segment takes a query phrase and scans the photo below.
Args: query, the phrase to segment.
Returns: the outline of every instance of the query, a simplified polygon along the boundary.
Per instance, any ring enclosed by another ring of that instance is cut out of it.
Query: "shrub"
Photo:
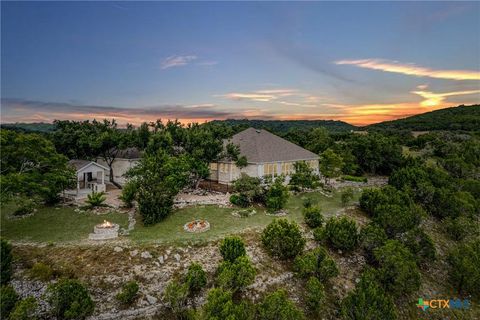
[[[245,256],[246,254],[245,246],[242,239],[238,238],[240,237],[230,236],[232,237],[227,237],[222,240],[220,246],[220,252],[224,260],[232,262],[236,260],[237,258],[241,256]]]
[[[285,290],[278,290],[266,296],[262,303],[258,307],[258,318],[261,320],[297,320],[304,319],[304,316],[300,309],[298,309],[292,301],[288,299],[287,295]]]
[[[201,265],[197,263],[192,263],[189,267],[187,273],[185,277],[185,283],[187,284],[190,293],[195,293],[199,291],[204,287],[206,286],[207,282],[207,276]]]
[[[394,305],[391,297],[385,293],[381,285],[376,278],[375,273],[373,269],[367,269],[362,274],[360,282],[356,286],[354,290],[342,301],[341,308],[341,314],[344,319],[353,320],[393,320],[397,318]]]
[[[105,193],[103,192],[93,192],[87,195],[87,200],[84,201],[90,206],[88,207],[93,208],[103,206],[103,204],[106,199]]]
[[[402,243],[414,254],[418,264],[425,264],[434,261],[436,258],[436,250],[434,246],[433,241],[422,229],[418,228],[411,229],[405,234],[401,237]]]
[[[207,300],[202,309],[202,319],[209,320],[232,319],[253,320],[255,317],[255,311],[253,306],[245,302],[237,304],[234,303],[231,292],[219,288],[215,288],[210,290],[207,296]]]
[[[326,240],[326,236],[325,227],[318,227],[313,230],[313,234],[314,238],[317,242],[322,243]]]
[[[35,320],[37,319],[36,314],[35,316],[38,306],[37,300],[32,296],[30,296],[20,301],[16,304],[14,309],[11,313],[9,317],[9,320]]]
[[[399,234],[407,231],[413,228],[419,224],[421,220],[422,212],[420,207],[413,205],[409,207],[405,206],[393,205],[381,205],[376,207],[375,211],[376,215],[374,219],[375,223],[381,226],[390,237],[394,237]]]
[[[319,182],[319,177],[315,174],[313,170],[305,161],[294,162],[294,172],[291,176],[289,183],[293,189],[298,191],[304,189],[312,189],[318,186]]]
[[[310,207],[305,207],[303,210],[303,214],[305,222],[310,228],[316,228],[322,226],[324,220],[323,216],[321,212],[321,208],[316,206],[308,206]]]
[[[367,179],[366,177],[358,176],[347,175],[343,175],[342,178],[342,180],[346,181],[361,182],[365,183],[369,181]]]
[[[251,177],[245,174],[243,174],[234,182],[233,186],[234,192],[239,193],[232,200],[231,196],[230,201],[234,204],[243,207],[247,207],[256,202],[263,202],[264,195],[264,191],[261,185],[261,180],[255,177]]]
[[[367,189],[363,191],[359,201],[362,209],[371,216],[375,218],[376,212],[376,207],[382,205],[394,205],[405,206],[410,205],[412,201],[408,194],[404,192],[400,191],[395,188],[391,186],[387,186],[380,189],[376,188]]]
[[[44,281],[48,281],[52,278],[53,274],[53,269],[49,266],[41,262],[38,262],[34,264],[30,270],[30,276],[39,280]]]
[[[387,292],[391,293],[393,296],[398,297],[410,294],[418,290],[420,286],[420,275],[414,256],[403,244],[396,240],[388,240],[385,245],[374,250],[375,258],[379,265],[378,274],[378,278],[382,283]]]
[[[217,281],[220,287],[230,290],[234,292],[241,290],[253,283],[254,279],[255,279],[256,271],[250,260],[247,256],[241,256],[233,262],[227,260],[221,263],[217,271]]]
[[[136,184],[133,180],[129,180],[122,188],[122,192],[119,198],[124,204],[125,207],[129,208],[133,207],[133,202],[135,199],[138,186]]]
[[[289,195],[287,187],[283,185],[284,181],[284,176],[278,176],[275,180],[270,186],[266,192],[265,199],[265,204],[269,212],[274,212],[283,209],[288,201]]]
[[[147,187],[140,187],[138,191],[138,205],[139,211],[142,216],[142,220],[145,225],[151,225],[163,220],[164,219],[169,216],[172,211],[173,206],[174,202],[174,195],[171,194],[169,190],[164,190],[162,186],[151,186]]]
[[[252,204],[247,195],[243,193],[239,193],[241,194],[235,194],[231,195],[230,200],[231,203],[238,206],[245,208],[251,205]]]
[[[53,315],[60,319],[84,319],[93,313],[94,309],[94,304],[85,286],[76,280],[70,279],[62,279],[57,282],[48,286],[47,291],[47,300],[50,304]]]
[[[325,235],[327,241],[333,248],[348,251],[354,249],[357,244],[358,240],[358,233],[356,225],[354,221],[350,220],[344,217],[338,219],[336,218],[332,218],[327,221],[325,228]]]
[[[188,284],[183,284],[177,280],[172,280],[165,289],[164,298],[168,304],[173,313],[180,316],[185,313],[187,305],[188,295],[189,294],[188,289]]]
[[[12,251],[12,247],[10,243],[6,240],[4,239],[0,239],[0,257],[1,271],[0,275],[1,279],[1,285],[5,285],[6,284],[10,281],[12,273],[12,258],[13,260]]]
[[[136,281],[130,281],[125,283],[122,287],[122,291],[117,294],[116,298],[121,304],[126,305],[130,305],[136,300],[139,289],[139,287]]]
[[[21,197],[17,199],[17,207],[15,211],[14,210],[13,215],[18,216],[23,216],[28,215],[34,213],[35,209],[37,205],[37,201],[36,200],[32,198]]]
[[[18,297],[18,296],[13,287],[9,285],[5,285],[0,287],[0,314],[3,320],[3,318],[8,319],[9,315],[14,308],[16,303],[17,303]]]
[[[374,224],[370,224],[365,227],[361,229],[360,235],[360,239],[361,245],[365,252],[366,259],[371,263],[374,261],[374,250],[384,245],[388,238],[384,230],[376,225]]]
[[[290,222],[285,219],[276,219],[263,230],[261,238],[262,242],[266,249],[271,255],[279,257],[281,259],[289,259],[293,258],[302,252],[305,245],[305,241],[299,228],[295,222]]]
[[[347,187],[341,194],[341,201],[343,206],[349,205],[347,204],[352,200],[354,196],[354,192],[352,188],[351,187]]]
[[[476,296],[480,296],[480,240],[477,239],[464,244],[461,244],[452,250],[450,252],[447,259],[449,266],[449,276],[452,283],[460,294],[467,293]]]
[[[329,279],[338,275],[338,269],[333,259],[329,256],[327,252],[323,247],[319,247],[309,252],[303,254],[297,257],[294,261],[294,269],[297,275],[305,279],[313,276],[317,277],[320,281],[324,282],[329,280]]]
[[[321,311],[324,304],[325,296],[325,292],[324,287],[320,281],[315,277],[310,277],[306,284],[304,295],[304,300],[307,307],[310,313],[318,315]]]
[[[473,219],[466,217],[462,215],[456,218],[446,217],[442,222],[446,232],[451,239],[458,241],[462,240],[470,236],[478,233],[478,223]]]

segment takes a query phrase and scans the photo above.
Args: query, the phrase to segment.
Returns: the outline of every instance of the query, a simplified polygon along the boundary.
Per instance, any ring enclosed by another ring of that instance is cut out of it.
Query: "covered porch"
[[[105,192],[106,190],[105,178],[108,168],[97,163],[92,161],[82,160],[71,160],[69,163],[76,168],[76,179],[77,177],[76,189],[65,190],[64,194],[69,198],[73,198],[76,200],[86,198],[89,193],[96,192]]]

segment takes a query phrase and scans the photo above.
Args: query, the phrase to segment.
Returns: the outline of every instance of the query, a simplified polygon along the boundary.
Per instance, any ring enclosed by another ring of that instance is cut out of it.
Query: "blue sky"
[[[121,122],[137,123],[162,118],[178,118],[185,122],[230,118],[290,119],[338,119],[357,124],[366,124],[460,104],[480,103],[480,3],[470,2],[354,2],[22,2],[2,2],[2,41],[1,58],[2,122],[21,121],[50,121],[54,119],[83,119],[115,117]]]

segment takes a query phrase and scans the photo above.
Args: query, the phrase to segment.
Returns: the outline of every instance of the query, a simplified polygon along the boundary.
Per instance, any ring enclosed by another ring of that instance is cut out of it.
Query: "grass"
[[[205,206],[189,207],[177,210],[171,215],[163,221],[152,226],[145,226],[138,222],[130,235],[131,239],[137,242],[148,241],[162,243],[183,243],[187,242],[196,243],[200,243],[218,239],[230,234],[236,234],[248,231],[257,230],[261,230],[272,221],[275,217],[267,215],[263,207],[255,207],[256,214],[246,218],[234,217],[231,212],[240,209],[236,208],[222,208],[213,205]],[[311,198],[321,206],[323,214],[327,217],[334,215],[334,213],[342,208],[342,206],[339,192],[335,192],[332,197],[328,197],[316,192],[308,193],[291,196],[286,207],[288,214],[285,218],[293,220],[299,223],[303,223],[302,210],[304,198]],[[207,232],[194,234],[188,233],[183,230],[184,224],[195,219],[206,219],[210,224],[210,228]],[[358,198],[358,193],[355,198]]]
[[[73,207],[41,207],[34,215],[23,218],[11,218],[11,215],[15,208],[14,205],[8,204],[1,207],[1,234],[4,238],[17,241],[49,243],[50,242],[68,242],[87,239],[89,233],[93,232],[93,226],[104,221],[104,219],[120,224],[121,227],[126,227],[128,223],[128,219],[126,214],[118,213],[110,213],[103,215],[98,215],[91,213],[79,213],[75,212]]]

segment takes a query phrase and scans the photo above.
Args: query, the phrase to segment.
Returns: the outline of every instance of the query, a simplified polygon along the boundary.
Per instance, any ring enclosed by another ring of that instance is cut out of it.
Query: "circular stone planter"
[[[113,239],[118,237],[119,225],[117,224],[111,223],[107,223],[106,220],[103,224],[99,224],[94,227],[94,233],[89,234],[89,239],[94,240],[104,240]]]
[[[185,224],[184,227],[183,227],[186,232],[195,233],[199,233],[208,231],[210,229],[210,225],[208,221],[204,220],[195,220]]]

